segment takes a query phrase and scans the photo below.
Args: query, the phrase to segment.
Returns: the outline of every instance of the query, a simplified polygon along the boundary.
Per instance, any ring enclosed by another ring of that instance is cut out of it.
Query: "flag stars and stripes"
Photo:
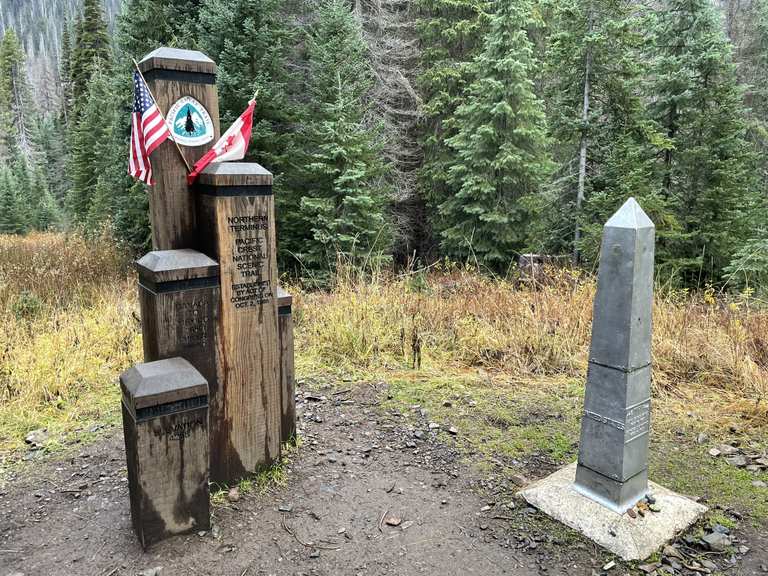
[[[129,160],[129,172],[133,177],[150,185],[154,184],[149,156],[160,144],[170,137],[170,133],[165,121],[151,95],[142,77],[138,72],[134,72],[134,103],[132,116],[131,145]]]

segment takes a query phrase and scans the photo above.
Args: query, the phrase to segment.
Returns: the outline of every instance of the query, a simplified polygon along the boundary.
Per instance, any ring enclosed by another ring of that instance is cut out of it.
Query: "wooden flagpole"
[[[132,59],[136,69],[145,85],[161,116],[166,124],[167,126],[167,119],[157,100],[154,96],[140,69],[136,60]],[[192,170],[178,143],[175,139],[172,127],[167,128],[171,139],[173,141],[186,167],[188,175]]]

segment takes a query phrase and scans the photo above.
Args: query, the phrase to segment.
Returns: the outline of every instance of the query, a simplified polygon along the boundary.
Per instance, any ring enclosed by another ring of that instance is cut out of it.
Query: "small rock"
[[[480,524],[479,528],[481,531],[485,531],[489,528],[488,524]]]
[[[293,505],[291,504],[284,503],[279,505],[278,510],[280,512],[290,513],[293,509]]]
[[[738,547],[738,552],[743,555],[748,553],[750,549],[749,547],[742,545]]]
[[[654,572],[656,569],[660,567],[660,563],[648,563],[650,564],[645,564],[638,566],[638,569],[647,574]]]
[[[159,567],[150,568],[139,572],[138,576],[159,576],[162,570],[162,566],[157,566]]]
[[[602,569],[605,571],[606,571],[610,570],[616,566],[616,565],[615,561],[611,561],[604,565]]]
[[[196,533],[198,534],[197,535],[202,538],[203,536],[204,538],[207,533],[206,531],[200,531]]]
[[[446,400],[442,403],[443,407],[452,407],[452,403],[450,400]]]
[[[435,430],[440,429],[440,424],[434,422],[430,422],[428,425],[429,429],[431,430]]]
[[[705,444],[708,440],[708,435],[702,432],[700,433],[699,433],[696,440],[698,444],[703,445],[701,444]]]
[[[742,455],[735,455],[726,458],[726,462],[733,466],[740,467],[745,467],[748,463],[746,457]]]
[[[480,511],[482,512],[486,512],[492,509],[490,505],[486,505],[482,507]]]
[[[448,428],[448,433],[455,436],[456,435],[458,434],[458,430],[454,427],[452,426]]]
[[[716,448],[711,448],[708,452],[710,456],[715,457],[717,457],[721,455],[721,451]]]
[[[221,535],[221,531],[218,525],[213,525],[212,529],[211,530],[211,534],[214,539],[219,539]]]
[[[681,560],[685,560],[685,559],[678,549],[670,545],[665,545],[662,551],[663,556],[674,558]]]
[[[713,551],[720,552],[725,551],[732,543],[729,537],[719,532],[715,532],[706,535],[701,539],[706,548]]]
[[[239,489],[238,487],[234,487],[229,489],[227,496],[228,501],[234,503],[234,502],[238,502],[240,499],[240,494]]]
[[[716,525],[712,526],[712,531],[715,532],[722,534],[728,535],[730,533],[730,529],[727,527],[721,524],[714,524]]]
[[[648,509],[652,512],[658,513],[661,512],[661,507],[657,504],[649,504]]]
[[[707,559],[700,559],[699,561],[702,566],[703,567],[711,571],[714,571],[718,569],[718,566],[713,562]]]
[[[760,567],[761,571],[765,573],[768,573],[768,564],[761,564]]]
[[[402,518],[399,517],[394,515],[390,515],[388,514],[385,518],[384,522],[388,525],[394,527],[399,526],[402,522]]]
[[[309,556],[310,558],[315,559],[320,557],[320,553],[318,549],[312,549]]]
[[[756,480],[751,483],[753,487],[760,488],[764,488],[768,487],[767,483],[761,480]]]
[[[528,484],[528,481],[524,476],[520,475],[513,475],[510,477],[510,481],[514,484],[519,487],[523,487]]]
[[[47,429],[42,428],[31,431],[27,434],[25,438],[25,442],[33,447],[40,447],[44,445],[48,438]]]
[[[720,452],[722,454],[726,456],[730,456],[735,455],[740,453],[739,448],[733,446],[728,444],[721,444],[716,447]]]

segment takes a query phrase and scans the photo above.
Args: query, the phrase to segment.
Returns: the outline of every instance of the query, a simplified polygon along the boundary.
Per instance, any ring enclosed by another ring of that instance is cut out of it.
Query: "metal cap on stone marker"
[[[655,226],[634,199],[630,198],[608,221],[604,227],[598,275],[598,285],[594,303],[592,334],[575,489],[618,513],[622,512],[647,493],[648,436],[650,427],[651,328]]]

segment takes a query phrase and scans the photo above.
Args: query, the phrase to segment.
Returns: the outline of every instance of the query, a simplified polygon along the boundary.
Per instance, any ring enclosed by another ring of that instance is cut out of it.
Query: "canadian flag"
[[[192,185],[199,174],[208,164],[243,159],[247,151],[251,136],[253,116],[256,100],[249,101],[248,107],[243,113],[221,137],[217,143],[204,155],[196,162],[191,173],[187,176],[188,184]]]

